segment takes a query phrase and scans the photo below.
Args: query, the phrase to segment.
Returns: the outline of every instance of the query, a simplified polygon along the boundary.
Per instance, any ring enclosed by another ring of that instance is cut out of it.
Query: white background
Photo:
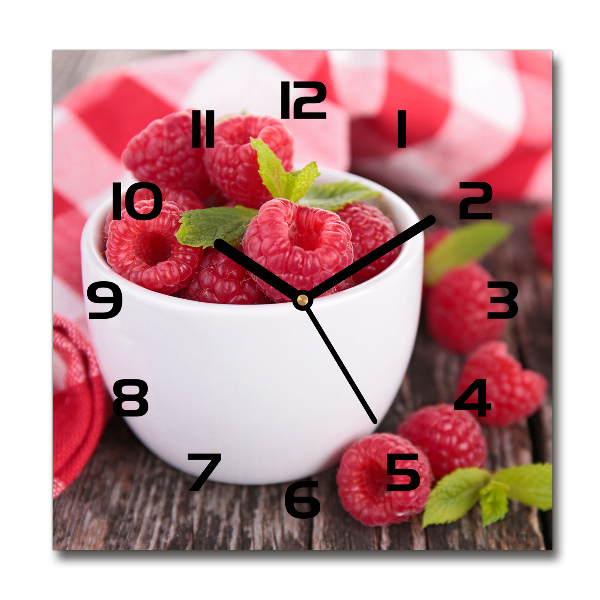
[[[2,588],[9,597],[106,598],[246,597],[275,598],[484,598],[528,598],[594,594],[598,551],[598,409],[598,244],[599,236],[598,65],[597,18],[591,2],[458,1],[432,2],[299,2],[189,3],[174,1],[151,4],[106,0],[99,2],[54,2],[36,6],[12,3],[3,9],[0,163],[2,167],[2,349],[2,492],[0,496]],[[111,49],[251,48],[421,49],[553,49],[555,54],[554,189],[555,263],[555,370],[555,550],[551,553],[280,553],[268,556],[264,553],[60,553],[52,551],[51,456],[51,49]]]

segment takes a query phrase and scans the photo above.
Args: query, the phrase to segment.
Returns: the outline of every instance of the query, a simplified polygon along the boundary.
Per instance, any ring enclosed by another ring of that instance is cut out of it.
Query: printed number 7
[[[188,453],[188,460],[208,460],[210,461],[203,472],[197,479],[189,490],[190,491],[199,491],[208,478],[212,473],[221,460],[221,454],[199,453]]]

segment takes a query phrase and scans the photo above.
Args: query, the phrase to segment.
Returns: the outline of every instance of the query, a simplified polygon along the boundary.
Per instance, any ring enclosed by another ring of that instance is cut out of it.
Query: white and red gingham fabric
[[[64,377],[58,378],[54,381],[53,398],[53,498],[57,497],[75,478],[88,461],[94,451],[110,413],[110,406],[93,350],[91,346],[75,326],[66,318],[54,314],[53,325],[53,348],[55,355],[55,370],[64,369]]]
[[[175,54],[136,63],[92,79],[78,87],[55,106],[53,121],[53,192],[54,312],[69,318],[82,332],[87,330],[83,304],[79,242],[85,220],[101,201],[111,196],[113,181],[123,181],[123,189],[133,180],[119,160],[128,140],[152,121],[182,108],[214,109],[216,117],[243,111],[281,117],[281,81],[320,81],[326,85],[327,97],[323,103],[306,105],[304,111],[326,111],[326,120],[285,120],[295,139],[295,162],[307,163],[315,159],[319,166],[355,171],[395,189],[409,189],[445,200],[458,200],[465,196],[458,186],[461,181],[486,181],[492,186],[494,200],[550,202],[552,194],[552,55],[545,51],[218,51]],[[407,110],[407,148],[398,149],[397,110]],[[291,87],[290,100],[315,92]]]

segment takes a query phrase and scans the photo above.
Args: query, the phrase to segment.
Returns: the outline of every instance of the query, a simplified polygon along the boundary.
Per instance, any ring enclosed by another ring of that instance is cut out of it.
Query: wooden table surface
[[[422,528],[420,515],[401,525],[374,528],[364,527],[345,512],[338,497],[335,481],[336,467],[312,476],[319,484],[312,494],[320,500],[321,511],[314,519],[302,520],[291,517],[285,509],[284,496],[289,483],[265,486],[239,486],[207,482],[198,493],[188,491],[195,479],[165,464],[142,445],[120,418],[114,417],[108,425],[95,454],[73,484],[54,501],[54,549],[149,549],[244,550],[248,549],[407,550],[552,549],[552,514],[512,502],[506,519],[483,528],[478,506],[456,523]],[[535,207],[494,202],[494,218],[514,224],[515,229],[508,241],[494,251],[483,264],[499,279],[517,283],[519,314],[508,322],[506,338],[512,353],[527,367],[543,373],[550,382],[548,397],[541,409],[528,420],[506,428],[484,428],[489,454],[486,468],[493,470],[519,464],[552,460],[552,277],[534,261],[527,229]],[[452,400],[463,357],[445,350],[427,335],[422,320],[409,370],[390,410],[377,431],[393,432],[401,420],[419,407]],[[128,61],[166,53],[159,51],[55,51],[53,57],[54,102],[83,80]],[[417,198],[397,189],[421,217],[433,213],[440,225],[458,226],[458,206]]]

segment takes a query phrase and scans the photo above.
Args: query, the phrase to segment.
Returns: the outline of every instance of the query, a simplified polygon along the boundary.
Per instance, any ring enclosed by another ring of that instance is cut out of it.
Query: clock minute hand
[[[384,255],[420,233],[435,223],[436,219],[433,215],[429,215],[417,223],[413,225],[356,261],[319,284],[306,294],[313,299],[328,291]]]
[[[219,251],[248,271],[289,298],[293,301],[297,299],[299,292],[292,286],[256,262],[228,243],[221,239],[216,239],[213,246]]]

